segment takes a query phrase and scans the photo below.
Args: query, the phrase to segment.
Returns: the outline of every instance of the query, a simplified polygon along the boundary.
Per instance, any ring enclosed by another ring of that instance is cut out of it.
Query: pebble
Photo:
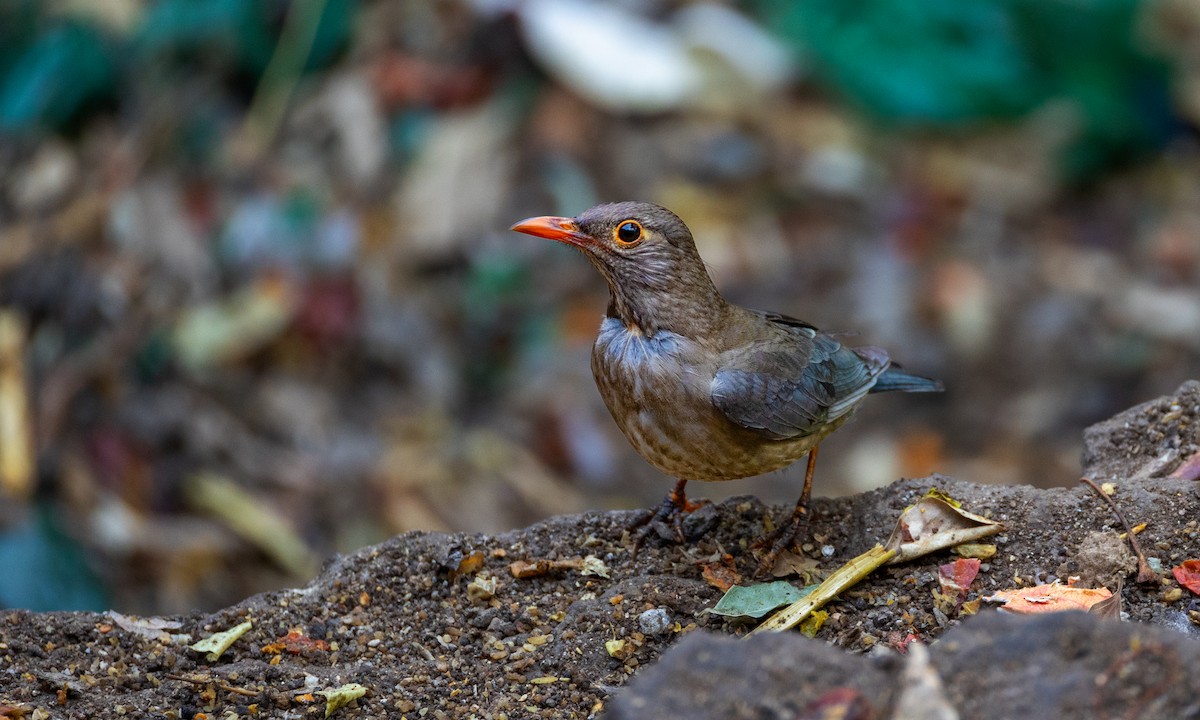
[[[640,631],[647,635],[655,635],[660,634],[668,630],[671,625],[671,618],[670,614],[666,609],[660,608],[655,608],[641,613],[638,617],[638,623]]]

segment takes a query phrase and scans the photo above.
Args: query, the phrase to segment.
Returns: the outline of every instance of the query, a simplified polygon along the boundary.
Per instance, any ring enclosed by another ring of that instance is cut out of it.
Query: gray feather
[[[775,322],[773,326],[779,329],[772,339],[754,343],[725,354],[711,384],[711,395],[715,407],[733,422],[745,428],[759,431],[774,439],[790,439],[821,432],[825,426],[851,412],[872,387],[888,365],[887,354],[872,348],[861,354],[843,346],[833,338],[809,327]]]

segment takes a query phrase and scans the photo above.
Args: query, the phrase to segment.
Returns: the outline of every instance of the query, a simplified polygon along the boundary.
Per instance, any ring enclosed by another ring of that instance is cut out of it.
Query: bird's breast
[[[714,407],[711,397],[711,384],[716,371],[714,354],[692,339],[662,330],[650,336],[626,328],[618,319],[605,318],[593,349],[592,370],[600,393],[616,423],[640,455],[657,468],[674,477],[695,480],[727,480],[751,476],[783,467],[801,456],[809,449],[792,443],[769,442],[733,424]]]
[[[628,329],[619,321],[610,318],[605,320],[593,350],[592,367],[599,390],[619,426],[629,434],[627,427],[638,422],[666,424],[686,424],[686,419],[668,421],[668,414],[677,418],[694,418],[699,412],[701,402],[711,404],[707,391],[713,372],[702,367],[702,356],[694,342],[674,333],[662,331],[650,336]]]

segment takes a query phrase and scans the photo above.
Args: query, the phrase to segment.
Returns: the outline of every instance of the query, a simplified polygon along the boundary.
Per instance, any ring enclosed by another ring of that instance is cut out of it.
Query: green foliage
[[[75,539],[63,532],[51,508],[39,504],[26,520],[0,536],[0,608],[21,608],[36,611],[75,610],[102,610],[108,605],[102,584],[85,562],[83,550]]]
[[[128,36],[116,36],[87,19],[59,13],[45,4],[23,0],[0,4],[0,132],[61,131],[98,102],[118,106],[135,76],[145,75],[164,83],[178,73],[233,72],[258,81],[270,63],[291,12],[314,13],[313,17],[300,15],[299,20],[316,26],[297,50],[304,53],[301,66],[306,73],[330,65],[348,43],[358,2],[354,0],[330,0],[289,4],[246,2],[242,0],[161,0],[148,4]]]
[[[354,0],[328,0],[321,4],[311,2],[283,5],[235,0],[160,0],[149,8],[136,35],[135,46],[142,59],[167,58],[211,58],[225,62],[257,78],[264,72],[275,50],[280,30],[287,14],[278,10],[309,12],[319,8],[320,14],[304,68],[311,71],[328,65],[347,42],[357,4]]]
[[[20,130],[46,126],[60,129],[73,121],[81,110],[113,93],[116,74],[109,43],[96,29],[74,22],[64,22],[53,25],[34,37],[28,44],[9,51],[10,59],[0,70],[0,131]]]
[[[709,612],[719,615],[735,618],[760,618],[780,607],[794,603],[811,593],[818,586],[812,585],[798,589],[787,580],[777,581],[749,586],[732,586]]]
[[[1137,32],[1143,0],[855,0],[758,0],[758,8],[766,23],[810,63],[816,77],[876,118],[897,124],[947,128],[1019,117],[1054,99],[1074,104],[1082,126],[1062,162],[1065,174],[1079,178],[1127,155],[1152,148],[1164,139],[1170,124],[1166,65],[1146,48]]]

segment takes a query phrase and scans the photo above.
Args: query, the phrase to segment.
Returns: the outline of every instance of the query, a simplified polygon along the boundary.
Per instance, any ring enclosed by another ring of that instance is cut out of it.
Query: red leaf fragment
[[[965,598],[971,585],[978,574],[982,562],[976,558],[960,558],[951,563],[939,566],[939,581],[943,594],[959,598]]]
[[[727,592],[733,585],[739,584],[741,577],[733,562],[732,556],[726,554],[716,562],[707,562],[702,564],[702,576],[705,581],[723,592]]]
[[[822,720],[828,718],[839,718],[845,720],[869,720],[874,714],[872,707],[865,697],[856,689],[849,687],[839,687],[827,691],[804,708],[797,717],[797,720]]]
[[[262,647],[262,653],[275,655],[285,652],[295,655],[307,654],[318,651],[323,652],[329,650],[329,643],[324,640],[310,638],[298,629],[292,629],[286,635],[279,638],[274,642]]]
[[[1196,595],[1200,595],[1200,559],[1190,559],[1185,561],[1180,565],[1172,569],[1172,572],[1177,582],[1182,586],[1186,588]]]
[[[357,334],[359,329],[362,304],[354,278],[344,277],[324,277],[310,280],[304,288],[299,307],[293,321],[298,332],[319,349],[327,349],[346,342]]]
[[[920,641],[920,637],[914,633],[910,632],[904,635],[897,631],[890,631],[885,638],[885,644],[900,653],[906,655],[908,651],[908,645],[915,641]]]

